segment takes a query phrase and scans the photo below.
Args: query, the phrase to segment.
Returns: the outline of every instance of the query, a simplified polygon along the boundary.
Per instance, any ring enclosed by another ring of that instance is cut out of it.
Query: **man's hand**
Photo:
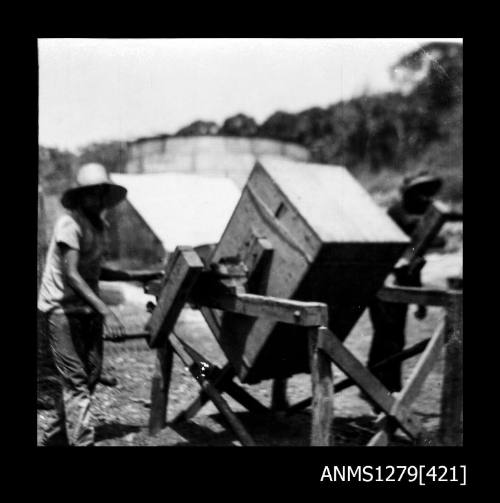
[[[421,282],[420,275],[421,271],[426,263],[425,259],[421,257],[417,257],[412,263],[405,261],[400,261],[396,266],[394,270],[394,274],[396,279],[396,283],[401,286],[406,286],[417,287],[421,286]]]
[[[125,329],[119,318],[109,309],[104,316],[103,325],[104,323],[104,334],[110,339],[115,339],[123,337],[125,332]]]

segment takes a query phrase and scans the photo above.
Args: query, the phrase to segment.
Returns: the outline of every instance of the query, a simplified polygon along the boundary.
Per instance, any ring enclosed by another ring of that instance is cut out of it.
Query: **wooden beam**
[[[392,395],[382,384],[343,344],[330,330],[325,329],[320,332],[319,337],[318,347],[324,351],[339,368],[355,381],[360,388],[387,414],[391,415],[395,399]],[[414,415],[401,406],[396,412],[396,418],[405,432],[413,438],[418,436],[420,427]]]
[[[168,340],[164,347],[157,349],[156,353],[155,370],[152,378],[151,393],[151,405],[148,429],[151,436],[155,435],[166,426],[167,419],[168,399],[172,369],[173,361],[173,350]]]
[[[242,444],[246,446],[253,446],[255,443],[242,424],[232,411],[215,386],[204,376],[196,362],[186,350],[183,343],[175,334],[171,333],[168,338],[175,352],[196,380],[202,389],[214,404]]]
[[[334,405],[333,396],[334,392],[332,368],[330,360],[324,352],[319,349],[319,344],[320,334],[327,328],[323,327],[309,328],[309,343],[310,365],[312,388],[312,411],[311,446],[333,446],[332,427],[334,416]]]
[[[216,295],[209,296],[207,295],[200,301],[203,306],[245,315],[270,319],[280,322],[309,327],[324,325],[328,323],[328,309],[326,304],[314,302],[305,302],[244,293],[233,295]]]
[[[442,444],[458,446],[462,444],[462,425],[463,403],[463,300],[461,297],[456,299],[455,303],[449,307],[445,319],[445,354],[441,410],[440,430],[439,435]]]
[[[188,298],[189,293],[197,278],[204,266],[196,252],[190,247],[177,247],[174,252],[170,257],[166,266],[163,287],[156,306],[147,325],[147,328],[151,334],[148,342],[151,347],[161,347],[164,343],[168,335],[173,329],[180,313]]]
[[[425,381],[440,355],[443,346],[444,336],[444,323],[440,323],[434,332],[422,355],[405,384],[401,392],[396,394],[396,399],[393,405],[389,416],[398,417],[401,411],[407,412],[417,397]],[[375,435],[368,445],[383,445],[383,442],[390,438],[397,428],[398,424],[389,420],[384,423],[382,430]],[[417,417],[412,419],[417,425]]]
[[[398,363],[412,357],[422,352],[425,348],[430,339],[429,337],[412,346],[381,361],[374,365],[367,367],[371,372],[382,369],[389,365],[393,365],[394,363]],[[348,377],[334,384],[334,393],[338,393],[356,384],[352,378]],[[295,404],[288,408],[287,413],[291,414],[307,407],[311,404],[313,398],[309,397]]]
[[[444,204],[438,201],[434,201],[420,221],[415,231],[411,236],[412,242],[403,255],[403,258],[411,264],[418,257],[423,255],[439,232],[446,219],[446,215],[450,212],[449,208]]]
[[[234,372],[230,364],[226,364],[223,369],[209,363],[210,367],[206,376],[216,389],[226,393],[239,403],[249,410],[258,413],[269,413],[269,410],[240,386],[233,382]],[[205,392],[201,391],[198,397],[183,411],[178,414],[172,422],[176,423],[187,420],[195,416],[199,411],[210,399]],[[199,358],[195,357],[196,352],[185,343],[183,343],[186,350],[198,363],[207,362],[207,359],[198,354]]]
[[[217,366],[212,364],[202,355],[181,339],[179,338],[185,349],[194,361],[199,365],[205,365],[206,369],[204,373],[207,379],[213,384],[215,388],[230,395],[236,401],[245,407],[250,411],[255,411],[260,413],[264,412],[269,413],[268,409],[254,398],[244,389],[233,382],[234,371],[229,363],[222,370]],[[200,394],[206,396],[202,391]]]
[[[379,428],[379,430],[370,440],[367,444],[368,447],[375,447],[388,446],[392,438],[393,433],[397,427],[397,422],[391,417],[381,413],[375,422],[375,426]]]
[[[440,323],[431,338],[424,352],[412,371],[402,390],[399,394],[395,406],[398,407],[403,406],[408,407],[414,402],[430,372],[433,368],[441,353],[443,347],[444,337],[444,323]]]
[[[202,391],[201,391],[198,396],[186,409],[182,411],[173,419],[172,423],[177,423],[188,420],[195,416],[204,405],[209,401],[209,397]],[[220,371],[217,376],[211,378],[213,385],[219,388],[221,382],[227,378],[232,378],[234,372],[230,364],[226,364]]]
[[[377,297],[381,300],[389,302],[424,305],[433,306],[448,306],[456,296],[463,294],[459,291],[416,287],[406,287],[394,286],[385,286],[377,292]]]

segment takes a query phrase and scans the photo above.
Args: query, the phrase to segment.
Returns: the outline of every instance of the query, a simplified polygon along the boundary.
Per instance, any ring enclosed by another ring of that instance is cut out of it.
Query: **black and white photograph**
[[[36,438],[38,447],[398,447],[463,447],[463,38],[38,38],[38,158]],[[317,476],[328,483],[341,474],[326,467]],[[462,475],[458,469],[442,476],[455,483]],[[418,479],[427,475],[408,470],[404,477]]]

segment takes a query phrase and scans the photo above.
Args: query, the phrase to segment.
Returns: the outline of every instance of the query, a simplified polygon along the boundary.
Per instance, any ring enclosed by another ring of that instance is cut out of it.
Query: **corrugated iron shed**
[[[139,214],[147,225],[162,243],[166,251],[172,251],[178,245],[196,246],[205,244],[218,243],[240,196],[240,192],[235,183],[226,178],[204,176],[196,174],[166,173],[156,173],[154,174],[111,174],[111,180],[127,188],[127,200]]]

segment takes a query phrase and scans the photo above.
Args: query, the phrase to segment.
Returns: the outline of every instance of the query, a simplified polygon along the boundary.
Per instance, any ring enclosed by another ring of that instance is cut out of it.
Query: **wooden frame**
[[[406,351],[404,358],[426,349],[403,393],[398,396],[392,395],[378,380],[343,344],[328,328],[328,309],[326,304],[279,299],[252,294],[241,293],[238,289],[231,294],[219,289],[210,293],[196,293],[196,304],[250,316],[259,316],[284,323],[308,327],[312,392],[311,445],[333,445],[332,428],[334,413],[334,385],[331,364],[333,363],[346,373],[350,382],[360,387],[384,412],[386,420],[380,422],[382,429],[368,445],[382,445],[388,442],[394,430],[400,428],[417,442],[420,434],[420,424],[409,408],[430,370],[444,341],[444,331],[440,330],[424,344]],[[226,393],[250,410],[261,413],[272,412],[252,397],[234,381],[234,372],[229,364],[222,369],[212,364],[174,333],[175,317],[171,315],[172,310],[180,312],[179,297],[186,301],[190,298],[188,281],[199,269],[199,264],[191,257],[190,261],[182,255],[192,255],[193,250],[184,248],[176,251],[171,261],[185,265],[181,267],[166,266],[169,271],[175,271],[175,282],[165,281],[168,288],[163,289],[158,297],[158,305],[153,314],[155,323],[148,323],[149,327],[156,327],[156,333],[164,332],[166,325],[171,331],[165,338],[165,346],[157,349],[157,363],[153,378],[151,400],[150,434],[155,434],[166,425],[166,414],[173,353],[178,356],[201,387],[200,394],[186,409],[175,417],[173,422],[189,419],[195,415],[208,400],[213,402],[237,437],[243,445],[255,445],[254,441],[223,398],[221,393]],[[409,300],[435,305],[455,305],[461,292],[433,293],[398,287],[385,287],[381,295],[394,301],[405,302]],[[282,390],[276,392],[277,397],[270,409],[284,409],[277,406],[285,383],[281,381]],[[190,262],[194,271],[184,266]],[[446,406],[450,416],[453,408]],[[453,323],[459,322],[455,314]]]
[[[250,395],[233,381],[234,373],[229,364],[222,369],[212,364],[178,336],[173,331],[182,301],[188,301],[191,280],[199,271],[199,264],[192,256],[194,250],[188,248],[176,249],[166,268],[168,274],[165,279],[166,288],[162,289],[158,296],[158,304],[148,325],[152,337],[156,334],[164,334],[165,346],[157,349],[157,359],[152,384],[149,431],[152,436],[166,426],[169,388],[173,353],[178,356],[201,387],[200,395],[196,399],[187,409],[176,416],[174,422],[193,417],[208,400],[212,401],[227,422],[229,426],[243,445],[254,445],[254,441],[223,398],[221,393],[226,392],[248,409],[262,413],[268,413],[268,409]],[[238,293],[229,294],[223,290],[204,297],[199,291],[196,296],[196,304],[250,316],[258,316],[285,323],[308,327],[312,335],[311,340],[317,341],[320,332],[328,322],[328,307],[323,303],[291,301],[252,294]],[[323,442],[328,436],[333,418],[333,406],[325,408],[324,403],[333,404],[333,399],[327,391],[332,389],[331,368],[329,382],[327,368],[331,365],[313,343],[311,349],[311,368],[321,370],[320,374],[325,376],[321,382],[322,387],[318,388],[313,379],[313,395],[325,397],[320,401],[323,405],[313,416],[312,438],[314,442]],[[327,409],[331,411],[326,421],[323,415]],[[175,281],[169,281],[171,273]],[[165,335],[168,329],[171,334]]]
[[[203,270],[203,263],[191,247],[179,247],[169,259],[164,281],[151,286],[147,292],[156,295],[158,303],[147,326],[148,345],[157,349],[157,357],[151,392],[150,434],[154,435],[166,426],[169,388],[174,353],[178,356],[201,387],[199,396],[183,411],[174,418],[173,423],[192,418],[208,400],[212,401],[242,444],[252,446],[255,442],[223,398],[221,393],[227,393],[249,410],[267,414],[274,410],[287,410],[289,414],[312,403],[311,446],[329,446],[333,444],[332,429],[334,414],[334,393],[355,384],[383,411],[377,422],[380,429],[369,442],[370,446],[388,445],[395,430],[400,428],[417,443],[421,437],[421,424],[411,410],[411,406],[444,347],[446,352],[441,411],[440,438],[445,445],[458,445],[461,441],[462,389],[463,385],[462,368],[462,292],[457,290],[444,290],[386,285],[378,292],[378,297],[387,302],[411,303],[444,307],[445,318],[431,337],[377,364],[370,369],[365,367],[328,328],[328,308],[326,304],[314,302],[302,302],[246,293],[239,280],[226,280],[221,288],[212,278],[194,293],[191,291]],[[175,324],[184,304],[191,301],[201,308],[213,308],[252,317],[262,317],[278,322],[306,327],[308,331],[312,397],[289,407],[286,401],[286,379],[276,379],[273,386],[271,411],[233,381],[236,374],[229,363],[221,369],[202,356],[174,332]],[[461,215],[447,211],[445,207],[435,203],[416,231],[413,244],[404,256],[410,267],[422,255],[445,222],[461,220]],[[372,370],[419,354],[423,353],[401,392],[391,394],[373,374]],[[269,242],[263,238],[257,238],[251,249],[253,266],[265,273],[248,277],[258,285],[266,281],[266,262],[274,252]],[[348,378],[334,385],[331,363],[342,369]]]

